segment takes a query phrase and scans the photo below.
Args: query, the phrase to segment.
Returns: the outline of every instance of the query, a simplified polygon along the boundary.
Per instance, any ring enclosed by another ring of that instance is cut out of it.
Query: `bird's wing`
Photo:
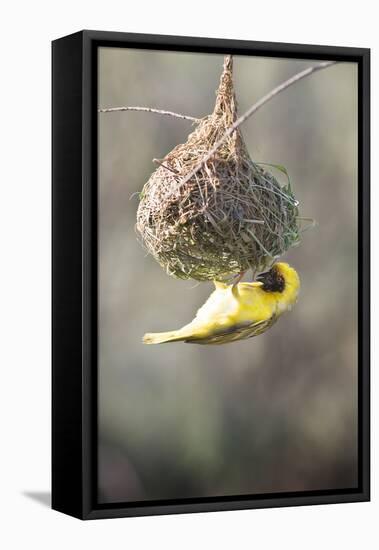
[[[256,336],[263,333],[275,323],[278,316],[274,315],[265,320],[257,322],[246,321],[241,323],[239,323],[227,328],[222,328],[214,331],[214,333],[203,338],[196,336],[190,337],[184,341],[187,343],[208,344],[222,344],[249,338]]]

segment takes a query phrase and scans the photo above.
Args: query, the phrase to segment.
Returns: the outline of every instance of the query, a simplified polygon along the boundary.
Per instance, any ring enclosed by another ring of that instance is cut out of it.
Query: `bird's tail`
[[[176,341],[185,340],[186,336],[180,331],[168,331],[170,332],[152,333],[146,333],[143,338],[143,343],[148,344],[160,344],[168,342],[172,342]]]

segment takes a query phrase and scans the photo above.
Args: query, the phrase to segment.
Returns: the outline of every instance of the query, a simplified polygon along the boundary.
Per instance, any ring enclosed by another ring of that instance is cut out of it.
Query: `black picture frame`
[[[369,363],[370,305],[370,208],[370,49],[355,48],[150,35],[94,31],[82,31],[52,42],[52,65],[53,120],[52,127],[53,185],[52,208],[53,212],[52,377],[52,508],[81,519],[88,519],[288,506],[366,501],[370,499],[370,367]],[[359,437],[359,487],[336,490],[323,490],[304,493],[290,493],[127,503],[123,504],[100,504],[96,502],[97,458],[97,53],[99,46],[108,46],[147,49],[243,55],[263,55],[267,57],[351,61],[358,63],[359,194],[358,201],[359,338],[358,413]]]

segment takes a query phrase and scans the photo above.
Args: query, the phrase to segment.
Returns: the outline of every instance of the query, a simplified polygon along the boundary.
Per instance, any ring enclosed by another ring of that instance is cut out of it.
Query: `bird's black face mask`
[[[285,285],[285,281],[283,276],[274,265],[269,271],[259,274],[256,278],[256,280],[263,283],[262,290],[269,292],[283,292]]]

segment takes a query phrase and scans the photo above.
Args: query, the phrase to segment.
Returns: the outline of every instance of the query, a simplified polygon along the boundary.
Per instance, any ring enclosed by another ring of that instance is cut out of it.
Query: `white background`
[[[341,505],[83,522],[52,511],[26,493],[48,493],[50,480],[50,106],[50,40],[84,28],[135,32],[367,47],[372,47],[372,98],[378,95],[378,32],[374,1],[362,0],[358,3],[319,0],[312,2],[297,0],[255,2],[238,0],[209,2],[194,0],[187,2],[161,0],[150,3],[144,0],[71,1],[49,2],[36,0],[3,4],[2,11],[0,83],[1,107],[0,124],[1,140],[0,186],[1,329],[0,442],[0,542],[3,548],[61,549],[74,548],[192,548],[287,548],[291,549],[376,548],[378,544],[378,438],[376,434],[379,404],[374,360],[372,369],[373,387],[373,498],[371,503],[347,504]],[[378,175],[373,154],[373,241],[375,245],[378,227],[376,182]],[[378,115],[373,105],[373,152],[378,150]],[[378,263],[374,253],[373,262],[373,281],[375,286]],[[373,307],[373,327],[377,319],[378,308]],[[374,287],[373,297],[377,304],[378,293]]]

